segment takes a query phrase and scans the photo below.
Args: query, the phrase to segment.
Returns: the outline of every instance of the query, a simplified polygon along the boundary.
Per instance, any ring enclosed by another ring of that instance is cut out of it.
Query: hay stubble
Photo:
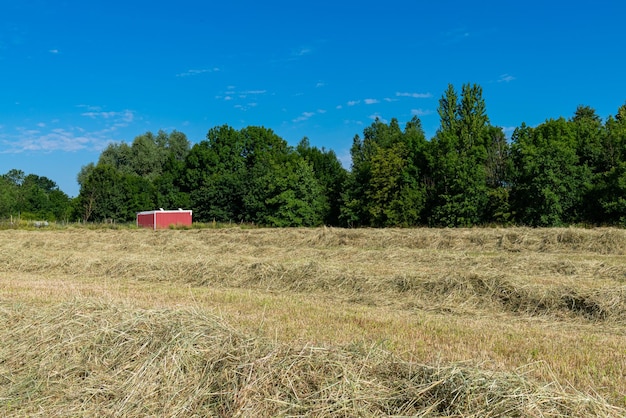
[[[624,231],[609,229],[585,230],[580,229],[362,230],[322,229],[244,230],[234,228],[219,230],[165,231],[72,229],[45,231],[0,231],[0,303],[12,318],[18,309],[32,310],[54,318],[60,332],[72,328],[72,316],[60,319],[76,307],[104,304],[100,316],[114,311],[141,316],[163,311],[166,319],[176,315],[183,328],[198,315],[216,318],[218,323],[262,349],[238,360],[258,364],[272,351],[277,362],[297,362],[283,351],[300,353],[303,348],[318,347],[331,354],[333,365],[346,355],[358,364],[370,355],[381,360],[381,352],[393,354],[400,382],[403,368],[418,364],[463,374],[469,388],[474,383],[468,376],[478,373],[520,385],[517,389],[507,386],[510,395],[525,385],[536,385],[523,396],[564,396],[572,393],[624,407],[626,380],[626,238]],[[244,415],[247,408],[262,408],[259,396],[275,400],[260,413],[268,416],[289,410],[291,414],[340,415],[341,407],[351,415],[390,414],[394,408],[379,400],[364,405],[351,398],[396,392],[388,382],[361,392],[317,393],[335,402],[323,403],[303,388],[303,402],[255,393],[255,386],[232,383],[238,399],[223,398],[224,404]],[[85,394],[79,396],[83,406],[96,404],[110,413],[137,400],[146,399],[160,386],[157,379],[153,389],[142,388],[130,393],[121,388],[107,400],[97,393],[84,405]],[[44,391],[50,410],[77,407],[77,400],[61,405],[58,394]],[[172,417],[191,407],[172,401],[168,405],[154,406]],[[98,359],[97,350],[113,350],[120,342],[114,339],[86,351]],[[195,392],[183,392],[180,396],[199,405],[213,405]],[[571,398],[559,413],[574,413],[574,405],[590,405],[581,398]],[[266,374],[254,381],[272,384],[293,379]],[[53,344],[40,343],[23,351],[54,353]],[[105,367],[100,374],[91,372],[93,381],[118,377]],[[198,375],[172,377],[172,391],[181,379],[208,379]],[[616,417],[624,411],[607,406],[598,413]],[[558,408],[546,401],[546,408],[534,414],[557,414]],[[415,392],[444,379],[440,377],[408,389]],[[103,331],[101,322],[91,322],[86,334]],[[411,401],[397,403],[397,411],[409,412]],[[472,404],[462,414],[487,411]],[[414,411],[429,411],[416,397]],[[127,326],[112,317],[106,320],[116,328]],[[394,380],[376,373],[367,379]],[[541,407],[529,402],[518,411]],[[45,325],[42,318],[29,329]],[[174,354],[167,361],[183,361]],[[70,373],[52,368],[49,373]],[[591,413],[581,406],[580,415]],[[140,352],[136,361],[146,361]]]

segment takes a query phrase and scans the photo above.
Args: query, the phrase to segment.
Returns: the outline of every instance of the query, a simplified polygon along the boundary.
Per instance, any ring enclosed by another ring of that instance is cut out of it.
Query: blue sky
[[[241,1],[216,2],[196,0],[104,0],[0,0],[0,175],[13,168],[53,179],[70,197],[79,194],[76,176],[82,166],[95,161],[109,142],[129,141],[147,131],[182,131],[194,143],[202,141],[211,127],[226,124],[238,129],[254,124],[270,128],[294,146],[306,135],[313,146],[332,148],[347,166],[353,136],[360,133],[377,117],[385,121],[395,118],[403,124],[418,114],[430,139],[440,125],[436,111],[439,99],[450,82],[459,90],[464,82],[481,84],[491,123],[510,131],[523,122],[534,126],[549,118],[570,117],[579,104],[591,106],[604,119],[626,101],[626,55],[624,51],[626,3],[622,1],[450,1]]]

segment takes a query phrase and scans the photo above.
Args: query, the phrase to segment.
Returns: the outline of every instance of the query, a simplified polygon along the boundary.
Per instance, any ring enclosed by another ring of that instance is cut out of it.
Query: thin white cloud
[[[85,133],[84,129],[75,127],[65,128],[58,128],[47,131],[43,131],[39,129],[30,129],[22,127],[16,129],[14,133],[0,135],[0,144],[2,144],[2,148],[0,148],[0,154],[16,154],[24,152],[43,152],[62,151],[71,152],[83,150],[92,150],[99,151],[103,149],[110,143],[115,141],[104,130],[95,132]]]
[[[314,113],[316,112],[303,112],[301,115],[291,121],[295,123],[296,123],[305,121],[309,119],[316,114]]]
[[[344,107],[341,105],[337,105],[336,108],[338,110],[342,109]]]
[[[420,93],[400,92],[396,92],[396,96],[398,97],[402,97],[421,98],[431,98],[433,94],[429,93]]]
[[[85,112],[81,113],[81,116],[90,117],[88,118],[96,119],[100,118],[105,119],[114,119],[117,121],[122,121],[128,123],[132,122],[134,119],[134,113],[129,110],[125,110],[121,112],[111,111],[106,112],[104,111],[93,111]]]
[[[102,110],[103,109],[99,106],[95,106],[83,104],[75,106],[79,108],[84,108],[91,112],[97,112]]]
[[[509,139],[513,133],[517,128],[518,127],[512,126],[508,127],[501,127],[502,130],[505,135],[506,138]]]
[[[411,115],[414,116],[425,116],[430,115],[434,112],[430,110],[425,110],[420,108],[418,109],[411,109]]]
[[[208,69],[191,69],[176,75],[178,77],[186,77],[197,76],[203,74],[217,72],[221,71],[220,70],[220,69],[216,67]]]
[[[58,54],[59,52],[59,50],[57,49],[53,49],[49,50],[49,53],[54,54]]]
[[[387,102],[393,102],[398,101],[398,99],[386,98],[382,99]]]
[[[300,57],[308,55],[312,53],[314,51],[309,47],[301,47],[293,51],[292,56],[296,57]]]
[[[346,103],[348,104],[346,105],[350,106],[354,106],[360,103],[360,101],[350,101]]]
[[[321,114],[325,114],[326,112],[326,110],[324,109],[319,109],[318,108],[317,113]]]
[[[234,91],[231,86],[224,96],[220,95],[216,96],[215,95],[216,99],[222,99],[226,101],[234,100],[235,98],[242,99],[247,99],[249,95],[255,96],[267,94],[267,90],[247,90],[239,92]]]
[[[471,33],[465,28],[456,28],[444,33],[444,44],[454,44],[465,40],[471,37]]]
[[[507,73],[500,75],[499,79],[498,80],[499,83],[504,82],[508,83],[516,79],[517,78]]]
[[[379,100],[375,99],[368,98],[364,100],[364,102],[366,105],[370,105],[380,103]]]
[[[349,169],[351,168],[352,162],[351,154],[349,149],[342,149],[337,153],[337,157],[344,168]]]
[[[325,83],[320,81],[320,83],[319,81],[316,85],[316,88],[320,88],[325,86]]]
[[[83,116],[93,118],[101,118],[108,119],[119,115],[119,113],[117,112],[85,112],[80,114]]]
[[[251,102],[244,105],[242,104],[235,104],[233,107],[242,111],[247,111],[251,108],[257,107],[258,105],[259,104],[255,102]]]
[[[381,122],[387,124],[388,122],[387,120],[381,117],[379,113],[375,113],[371,115],[370,114],[369,119],[374,120],[378,119]]]

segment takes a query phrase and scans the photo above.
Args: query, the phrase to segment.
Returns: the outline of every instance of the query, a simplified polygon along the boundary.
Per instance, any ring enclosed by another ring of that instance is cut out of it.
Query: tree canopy
[[[242,222],[277,227],[326,225],[379,227],[504,225],[557,226],[580,223],[599,225],[626,225],[626,104],[604,120],[589,106],[579,105],[570,117],[549,118],[537,126],[521,124],[508,139],[503,129],[490,123],[482,88],[475,84],[464,84],[459,91],[450,84],[439,100],[438,112],[440,123],[434,136],[427,140],[420,119],[415,116],[403,126],[393,117],[388,123],[378,118],[352,139],[350,170],[344,168],[334,151],[312,146],[307,136],[293,146],[270,129],[260,126],[249,126],[238,130],[227,125],[212,127],[202,141],[192,144],[182,132],[145,132],[130,142],[112,143],[101,153],[97,162],[86,164],[77,175],[80,191],[72,200],[50,179],[14,169],[0,176],[0,219],[15,216],[31,219],[132,222],[139,211],[162,208],[192,208],[196,222]]]

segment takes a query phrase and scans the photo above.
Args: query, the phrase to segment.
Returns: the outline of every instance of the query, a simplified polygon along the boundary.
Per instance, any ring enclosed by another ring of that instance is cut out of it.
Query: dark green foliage
[[[615,118],[609,117],[605,125],[605,133],[603,137],[603,151],[601,160],[604,170],[598,170],[594,178],[593,186],[593,195],[599,207],[597,210],[599,214],[595,219],[600,223],[626,225],[626,104],[619,108]]]
[[[460,100],[451,84],[440,101],[438,110],[441,121],[441,127],[431,142],[429,163],[432,182],[429,192],[430,224],[440,226],[467,226],[479,224],[486,220],[488,199],[487,177],[488,149],[490,129],[481,87],[467,84],[463,88]]]
[[[415,116],[402,131],[396,119],[392,119],[390,123],[386,124],[378,119],[363,131],[363,140],[356,136],[351,150],[352,160],[352,170],[347,179],[341,218],[348,225],[357,225],[383,227],[388,226],[408,226],[421,224],[425,198],[425,189],[422,177],[425,167],[425,155],[426,141],[419,119]]]
[[[113,220],[119,222],[130,222],[134,220],[137,212],[163,207],[171,208],[186,207],[189,202],[188,194],[181,190],[181,178],[185,170],[184,161],[189,151],[189,142],[184,134],[176,131],[168,134],[160,130],[156,136],[149,132],[135,138],[131,146],[123,143],[109,145],[102,153],[97,164],[84,166],[78,176],[78,181],[81,187],[75,205],[75,216],[85,221],[96,221]]]
[[[199,221],[246,222],[275,226],[312,226],[321,224],[329,211],[323,191],[309,162],[272,131],[262,127],[248,127],[238,131],[225,125],[210,130],[206,140],[194,146],[187,157],[184,184],[190,195],[191,204]]]
[[[513,176],[512,201],[520,223],[536,226],[558,226],[580,220],[579,212],[586,190],[585,180],[589,174],[589,167],[579,164],[575,132],[570,122],[562,118],[555,120],[549,120],[535,128],[529,128],[524,125],[513,133],[512,159],[514,167]]]
[[[348,172],[341,164],[334,151],[311,147],[308,138],[303,138],[296,148],[296,152],[308,162],[321,189],[323,196],[323,222],[327,225],[339,225],[340,219],[342,200],[341,196],[345,182],[348,176]]]
[[[13,169],[0,177],[0,217],[18,216],[24,219],[34,219],[54,221],[66,221],[71,213],[71,199],[59,189],[56,183],[46,177],[42,177],[32,174],[26,175],[23,171]]]
[[[0,176],[0,217],[18,216],[35,219],[133,222],[138,211],[160,208],[190,208],[196,221],[241,222],[280,227],[328,225],[381,227],[430,225],[437,226],[509,225],[556,226],[578,223],[626,226],[626,104],[604,122],[590,106],[578,106],[571,118],[550,119],[533,128],[522,124],[508,140],[502,129],[490,125],[481,86],[464,84],[459,95],[450,84],[439,101],[440,126],[435,136],[427,142],[419,118],[413,117],[402,130],[396,118],[387,123],[378,119],[353,138],[351,171],[344,170],[334,151],[314,148],[306,137],[294,148],[268,128],[252,126],[237,130],[227,125],[211,128],[205,139],[192,147],[183,132],[148,132],[135,138],[132,143],[111,144],[101,153],[98,163],[85,165],[77,175],[81,193],[72,201],[51,180],[14,169]]]

